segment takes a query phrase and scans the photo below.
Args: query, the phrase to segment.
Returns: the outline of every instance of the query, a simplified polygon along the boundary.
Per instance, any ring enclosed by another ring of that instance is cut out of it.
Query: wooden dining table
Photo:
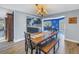
[[[45,37],[44,39],[44,36],[48,35],[49,38],[49,36],[52,36],[58,33],[56,32],[51,32],[49,35],[48,34],[48,32],[40,32],[36,33],[33,33],[32,37],[31,35],[32,41],[33,42],[36,44],[38,44],[43,41],[44,41]]]
[[[57,34],[59,32],[39,32],[31,34],[31,40],[36,46],[36,54],[38,54],[39,47],[38,43],[39,44],[44,41],[45,41],[46,36],[49,37]]]

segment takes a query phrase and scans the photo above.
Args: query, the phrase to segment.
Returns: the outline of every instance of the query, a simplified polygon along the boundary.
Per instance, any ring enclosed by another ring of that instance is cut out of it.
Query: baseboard
[[[24,38],[20,38],[22,39],[14,39],[14,42],[18,42],[24,40]]]
[[[76,43],[79,43],[79,41],[74,40],[70,39],[66,39],[64,40]]]

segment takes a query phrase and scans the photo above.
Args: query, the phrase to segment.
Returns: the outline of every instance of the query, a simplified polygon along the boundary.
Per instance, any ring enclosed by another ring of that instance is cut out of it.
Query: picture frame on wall
[[[77,24],[77,17],[69,17],[68,23],[71,24]]]

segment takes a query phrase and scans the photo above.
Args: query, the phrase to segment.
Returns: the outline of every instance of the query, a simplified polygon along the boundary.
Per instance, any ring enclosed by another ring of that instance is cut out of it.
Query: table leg
[[[31,49],[31,54],[33,54],[33,49]]]
[[[39,48],[37,45],[36,50],[36,54],[38,54]]]
[[[55,47],[54,45],[53,52],[55,55]]]
[[[41,54],[41,50],[39,48],[39,54]]]
[[[28,53],[28,46],[25,46],[25,51],[27,55]]]
[[[59,44],[60,46],[59,41],[58,39],[57,45],[58,45],[57,49],[56,50],[54,45],[54,53],[56,53],[59,48]]]
[[[58,48],[59,50],[60,43],[58,39]]]

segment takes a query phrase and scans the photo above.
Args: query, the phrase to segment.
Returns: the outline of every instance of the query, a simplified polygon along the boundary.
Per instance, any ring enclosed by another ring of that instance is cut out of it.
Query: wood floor
[[[13,42],[10,42],[10,43],[9,42],[2,42],[5,43],[5,45],[2,45],[2,46],[4,46],[4,47],[0,48],[0,54],[24,54],[25,53],[25,50],[24,51],[25,47],[24,47],[24,41],[20,41],[21,42],[13,43]],[[7,44],[7,45],[6,45]],[[1,46],[1,45],[0,45]]]
[[[13,42],[2,42],[2,43],[0,43],[0,54],[25,54],[25,50],[24,49],[26,48],[24,47],[24,41],[20,41],[21,42],[13,43]],[[65,42],[65,45],[64,46],[65,48],[62,48],[62,46],[60,46],[60,47],[58,51],[57,54],[64,54],[65,53],[65,54],[78,54],[79,53],[79,44],[77,44],[73,42],[69,42],[69,41],[64,41]],[[53,50],[52,51],[51,50],[49,54],[52,54],[53,53]],[[62,45],[60,44],[60,45]]]
[[[71,42],[69,41],[65,41],[65,53],[70,54],[79,54],[79,43]]]

